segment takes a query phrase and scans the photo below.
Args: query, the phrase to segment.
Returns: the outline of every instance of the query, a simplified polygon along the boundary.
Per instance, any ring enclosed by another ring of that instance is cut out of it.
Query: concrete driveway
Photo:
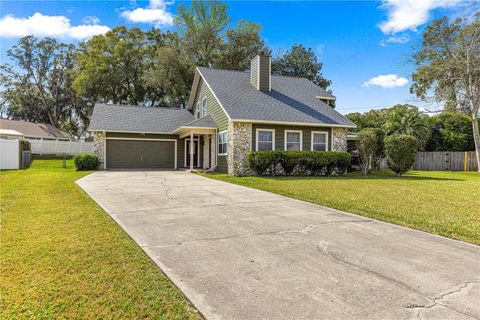
[[[139,245],[183,292],[207,319],[480,319],[480,247],[444,238],[260,191],[217,181],[184,172],[160,171],[105,171],[88,175],[77,182]]]

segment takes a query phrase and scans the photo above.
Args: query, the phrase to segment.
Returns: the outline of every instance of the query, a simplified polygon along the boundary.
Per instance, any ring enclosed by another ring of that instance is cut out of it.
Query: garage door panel
[[[131,140],[107,140],[106,156],[107,164],[107,168],[175,168],[175,142],[171,141],[153,141]]]

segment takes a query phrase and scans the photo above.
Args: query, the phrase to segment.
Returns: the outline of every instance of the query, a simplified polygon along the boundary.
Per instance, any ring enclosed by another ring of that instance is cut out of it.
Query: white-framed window
[[[207,97],[204,97],[202,100],[197,102],[196,107],[195,114],[197,119],[207,116]]]
[[[262,151],[275,150],[275,143],[274,145],[275,137],[275,130],[273,129],[257,129],[256,132],[256,150],[258,151]]]
[[[302,146],[303,134],[301,130],[285,130],[285,143],[284,150],[289,151],[300,151],[302,150]]]
[[[201,117],[201,113],[202,113],[201,107],[202,109],[202,103],[199,101],[196,105],[196,119],[202,118]]]
[[[207,97],[204,97],[202,101],[202,117],[208,116],[207,115]]]
[[[218,134],[218,154],[221,155],[225,155],[227,154],[228,136],[227,131],[223,131]]]
[[[311,141],[312,141],[311,148],[312,151],[327,151],[328,149],[328,132],[316,131],[312,131],[311,136],[312,134]]]

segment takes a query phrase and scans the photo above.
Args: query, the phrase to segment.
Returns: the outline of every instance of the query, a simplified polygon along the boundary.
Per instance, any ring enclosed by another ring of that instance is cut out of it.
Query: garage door
[[[107,140],[106,155],[107,169],[120,168],[175,168],[175,141],[157,141],[135,140]]]

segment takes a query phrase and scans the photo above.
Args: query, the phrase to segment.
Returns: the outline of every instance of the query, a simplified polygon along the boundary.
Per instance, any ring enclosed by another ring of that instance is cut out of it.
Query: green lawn
[[[36,160],[29,170],[1,171],[1,246],[0,250],[1,272],[0,284],[2,310],[1,319],[37,318],[48,319],[61,318],[94,319],[199,319],[200,317],[179,291],[160,270],[128,236],[122,229],[75,184],[75,180],[85,176],[89,172],[76,172],[70,159],[66,170],[61,168],[61,160]]]
[[[357,172],[350,173],[343,177],[233,177],[223,174],[201,174],[206,177],[259,189],[326,206],[372,218],[397,224],[469,242],[480,245],[480,173],[412,171],[402,178],[396,178],[389,171],[375,172],[371,177],[366,178]]]

